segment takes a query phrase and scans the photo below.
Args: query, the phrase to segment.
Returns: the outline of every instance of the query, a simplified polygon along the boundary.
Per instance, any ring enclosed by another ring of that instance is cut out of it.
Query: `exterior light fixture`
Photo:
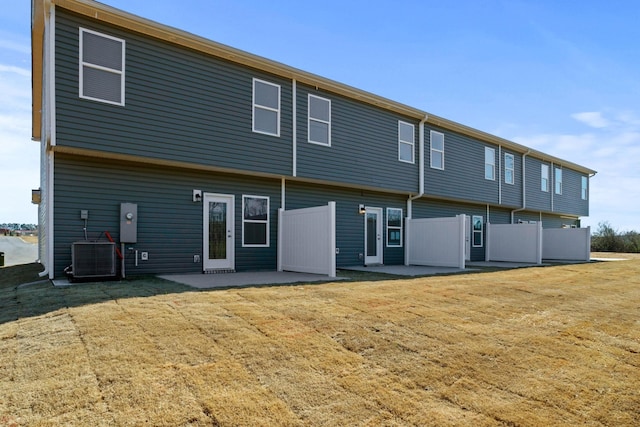
[[[203,191],[194,189],[193,192],[193,202],[201,202],[202,200],[202,192]]]
[[[366,211],[365,205],[361,204],[359,206],[359,214],[360,214],[364,215]]]

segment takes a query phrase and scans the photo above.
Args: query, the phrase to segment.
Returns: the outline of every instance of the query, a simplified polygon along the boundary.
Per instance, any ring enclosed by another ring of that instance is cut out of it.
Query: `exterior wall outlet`
[[[200,261],[200,255],[194,255],[193,258],[193,262],[195,263],[199,263]]]
[[[340,253],[340,248],[336,248],[336,249],[335,253],[338,254]]]
[[[360,260],[364,260],[364,256],[363,253],[359,253],[358,255],[358,259]]]
[[[149,256],[148,252],[142,252],[140,253],[141,257],[141,260],[145,261],[148,260],[148,256]]]

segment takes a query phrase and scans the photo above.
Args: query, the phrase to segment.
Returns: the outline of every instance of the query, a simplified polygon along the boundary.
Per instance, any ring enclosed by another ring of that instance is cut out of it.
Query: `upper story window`
[[[588,181],[587,177],[583,176],[581,178],[581,196],[582,200],[587,200],[588,198]]]
[[[83,28],[79,29],[79,94],[80,98],[88,99],[123,106],[125,102],[125,41],[114,37]]]
[[[510,184],[514,184],[515,167],[514,158],[514,154],[505,153],[505,172],[504,179],[505,183]]]
[[[330,146],[331,144],[331,100],[308,94],[308,141],[311,143],[315,143]]]
[[[495,148],[485,147],[485,179],[490,180],[495,180]]]
[[[444,134],[439,132],[434,131],[430,131],[430,167],[432,168],[444,170]]]
[[[414,163],[415,128],[414,125],[406,122],[398,121],[398,150],[399,160],[405,162]]]
[[[541,190],[545,192],[549,192],[549,166],[545,164],[541,164]]]
[[[560,168],[555,168],[555,193],[559,195],[563,194],[562,193],[562,169]]]
[[[280,136],[280,85],[253,78],[253,131],[275,136]]]
[[[243,195],[242,240],[243,247],[269,247],[269,197],[247,195]]]
[[[403,243],[402,239],[403,233],[403,210],[400,208],[387,208],[387,247],[401,247]]]

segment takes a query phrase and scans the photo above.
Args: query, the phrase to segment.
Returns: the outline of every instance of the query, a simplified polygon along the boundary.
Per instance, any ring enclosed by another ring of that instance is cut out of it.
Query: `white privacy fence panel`
[[[301,272],[328,275],[332,277],[336,277],[336,227],[335,202],[329,202],[328,206],[323,206],[293,210],[279,210],[278,252],[278,271],[286,271]]]
[[[590,261],[591,234],[590,227],[585,228],[547,229],[543,229],[543,253],[542,255],[544,259],[561,260],[569,260]]]
[[[406,219],[407,246],[406,263],[410,265],[417,265],[451,267],[465,269],[465,215],[459,215],[455,217],[420,219]]]
[[[538,222],[534,224],[496,224],[486,223],[486,261],[492,261],[519,262],[542,264],[542,224]]]

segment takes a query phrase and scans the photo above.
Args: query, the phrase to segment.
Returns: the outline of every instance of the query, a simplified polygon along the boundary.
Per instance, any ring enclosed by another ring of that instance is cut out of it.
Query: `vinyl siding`
[[[559,212],[582,216],[588,216],[589,212],[588,207],[588,200],[582,200],[581,187],[581,179],[584,175],[568,168],[562,168],[563,172],[562,195],[554,194],[554,211]]]
[[[203,205],[192,201],[192,189],[199,189],[205,192],[235,195],[235,251],[236,271],[276,269],[277,237],[277,211],[280,205],[280,180],[255,179],[227,174],[199,173],[188,170],[155,167],[125,162],[114,162],[57,154],[55,174],[54,223],[56,239],[54,249],[55,257],[54,276],[61,276],[65,267],[71,264],[71,244],[76,241],[84,240],[84,221],[80,219],[80,209],[89,210],[87,233],[89,240],[105,239],[103,232],[108,230],[115,240],[119,242],[119,226],[120,203],[129,202],[138,204],[138,243],[126,246],[149,252],[149,261],[139,261],[139,267],[134,266],[133,254],[127,251],[126,260],[126,275],[161,273],[196,273],[202,271],[202,263],[193,263],[193,255],[203,255]],[[266,196],[270,197],[270,248],[242,248],[242,194]]]
[[[291,130],[291,83],[287,80],[163,42],[60,11],[56,17],[56,110],[57,144],[67,146],[217,167],[276,174],[290,174],[292,169]],[[125,106],[116,106],[79,98],[78,91],[78,30],[80,26],[126,40],[125,79]],[[252,132],[252,81],[254,77],[281,85],[281,127],[280,138]]]
[[[522,154],[503,149],[501,155],[500,162],[501,160],[501,175],[500,173],[502,197],[501,205],[517,208],[522,206]],[[505,183],[505,155],[506,153],[514,155],[514,183],[512,184]]]
[[[550,163],[532,157],[528,157],[525,159],[526,163],[526,208],[532,210],[551,211],[551,199],[553,190],[553,170]],[[545,164],[549,166],[549,191],[546,192],[541,190],[541,164]]]
[[[372,207],[378,207],[383,208],[383,232],[384,236],[383,253],[383,261],[385,265],[404,264],[404,247],[386,247],[386,207],[403,209],[403,215],[406,216],[406,197],[374,192],[355,190],[344,188],[316,185],[297,182],[286,182],[286,209],[296,209],[324,205],[331,201],[336,201],[336,247],[340,249],[335,261],[338,267],[361,265],[365,262],[359,258],[359,254],[364,254],[364,215],[358,213],[360,204]]]
[[[496,153],[496,176],[498,169],[498,146],[484,143],[462,135],[431,126],[425,126],[425,194],[429,196],[435,196],[460,199],[477,202],[499,204],[499,180],[485,180],[484,170],[485,147],[494,148]],[[444,170],[430,168],[430,130],[444,133]]]
[[[418,162],[418,122],[414,120],[333,94],[311,88],[304,85],[297,85],[297,92],[297,155],[297,176],[365,186],[409,192],[417,192],[419,175]],[[308,124],[307,117],[309,93],[331,100],[331,147],[308,143]],[[414,124],[415,129],[414,142],[414,164],[398,161],[398,120]]]

